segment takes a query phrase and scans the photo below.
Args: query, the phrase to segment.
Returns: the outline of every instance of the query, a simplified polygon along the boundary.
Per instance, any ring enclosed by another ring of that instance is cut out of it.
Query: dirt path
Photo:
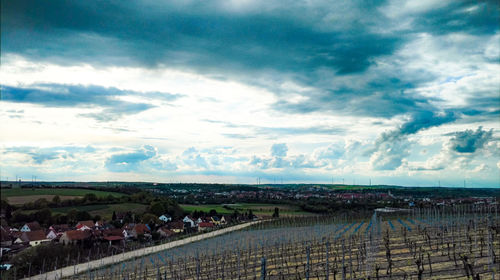
[[[262,221],[254,221],[247,223],[241,224],[207,233],[198,235],[160,245],[149,247],[123,253],[93,261],[79,264],[75,266],[69,266],[57,270],[34,276],[24,279],[43,280],[59,279],[84,272],[88,270],[110,265],[132,259],[138,257],[155,253],[194,242],[224,234],[245,228]]]

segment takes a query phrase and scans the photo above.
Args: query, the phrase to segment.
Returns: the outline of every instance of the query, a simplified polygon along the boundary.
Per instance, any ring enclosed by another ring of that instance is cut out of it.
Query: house
[[[36,231],[31,231],[23,232],[20,237],[15,240],[15,243],[27,243],[31,246],[36,246],[44,242],[47,242],[51,240],[47,238],[45,233],[44,230],[34,230]]]
[[[64,232],[61,236],[58,242],[65,244],[74,244],[80,242],[82,242],[88,239],[90,239],[91,235],[90,231],[82,230],[71,230]]]
[[[157,231],[163,239],[164,238],[168,238],[176,234],[177,233],[165,227],[162,227],[157,230]]]
[[[111,245],[114,243],[119,243],[123,242],[124,238],[123,236],[116,236],[112,235],[110,236],[106,236],[102,238],[110,243],[108,244]]]
[[[220,224],[227,224],[227,221],[225,216],[221,216],[220,220]]]
[[[127,224],[122,227],[122,231],[124,238],[129,238],[133,237],[132,235],[132,231],[135,225],[134,223],[130,223],[128,224]]]
[[[58,237],[58,236],[57,232],[53,229],[49,229],[48,234],[47,232],[46,238],[52,240]]]
[[[195,227],[196,225],[195,221],[189,216],[185,216],[183,220],[183,221],[185,224],[189,224],[190,227]]]
[[[170,217],[168,214],[163,214],[165,215],[161,215],[159,218],[159,220],[164,221],[162,222],[167,222],[172,221],[171,215]]]
[[[216,225],[220,225],[221,224],[220,220],[217,216],[213,216],[212,218],[211,216],[211,222]]]
[[[76,229],[79,230],[83,231],[84,230],[88,230],[92,229],[95,225],[93,221],[91,220],[87,220],[89,221],[79,221],[76,226]]]
[[[130,237],[130,235],[127,230],[123,229],[122,230],[122,234],[124,237],[126,239]]]
[[[215,227],[215,224],[214,224],[210,222],[203,222],[198,224],[198,230],[200,231],[204,231],[212,229]]]
[[[70,228],[68,224],[57,224],[49,227],[49,230],[54,230],[55,233],[62,233],[66,231],[70,230]]]
[[[110,230],[106,230],[102,231],[102,239],[109,242],[109,245],[112,245],[114,243],[121,243],[125,238],[123,231],[120,229],[108,229]]]
[[[176,221],[169,223],[169,225],[168,226],[170,230],[176,233],[182,233],[184,230],[184,222],[180,221]]]
[[[149,235],[151,232],[150,228],[147,225],[143,224],[130,224],[124,228],[127,231],[126,236],[127,237],[131,237],[136,238],[140,235]],[[134,225],[133,226],[130,230],[130,225]]]
[[[28,232],[32,231],[41,230],[41,228],[40,224],[36,221],[28,223],[27,223],[22,227],[20,231],[23,232]]]
[[[101,228],[105,225],[104,221],[96,221],[94,225],[96,228]]]

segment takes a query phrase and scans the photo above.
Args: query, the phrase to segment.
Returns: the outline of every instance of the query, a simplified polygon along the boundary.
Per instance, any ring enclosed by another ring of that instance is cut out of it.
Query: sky
[[[122,1],[1,1],[1,46],[0,157],[1,179],[41,180],[248,183],[299,183],[390,184],[410,186],[500,187],[500,9],[498,1],[423,0],[419,1],[274,1],[270,0],[212,1]]]

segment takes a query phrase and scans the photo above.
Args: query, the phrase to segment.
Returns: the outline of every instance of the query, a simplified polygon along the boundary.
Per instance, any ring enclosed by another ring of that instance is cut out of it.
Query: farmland
[[[182,209],[187,212],[200,211],[207,212],[207,214],[210,210],[214,210],[221,214],[232,214],[235,210],[241,213],[248,212],[250,209],[255,215],[264,216],[272,216],[275,208],[278,208],[281,216],[306,215],[312,215],[312,213],[306,212],[300,209],[300,207],[295,205],[281,204],[253,203],[240,203],[236,204],[215,204],[199,205],[181,204]]]
[[[391,214],[375,212],[372,217],[308,217],[275,219],[250,229],[186,245],[181,247],[80,274],[78,279],[219,279],[421,279],[491,279],[498,271],[500,247],[500,235],[498,213],[496,209],[458,207],[447,209],[415,209],[410,212]]]
[[[10,188],[8,189],[1,189],[1,197],[7,199],[9,203],[16,205],[21,205],[25,203],[32,202],[36,201],[37,199],[44,198],[50,200],[57,195],[63,200],[78,198],[90,193],[94,194],[98,197],[105,197],[111,195],[118,197],[123,196],[124,194],[115,192],[105,191],[101,191],[88,189],[78,188]]]
[[[70,209],[75,209],[79,211],[84,211],[88,212],[91,216],[100,215],[103,219],[110,220],[113,212],[122,212],[131,211],[134,213],[143,213],[146,209],[147,205],[135,203],[120,203],[118,204],[106,204],[88,205],[73,207],[67,207],[53,208],[52,210],[55,214],[59,213],[63,214],[67,213]]]

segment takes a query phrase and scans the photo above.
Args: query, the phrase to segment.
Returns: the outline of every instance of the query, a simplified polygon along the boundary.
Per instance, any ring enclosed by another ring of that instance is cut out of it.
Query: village
[[[166,214],[159,216],[156,223],[138,223],[126,222],[127,218],[131,216],[130,212],[126,213],[114,213],[112,222],[91,220],[79,221],[75,225],[65,224],[54,224],[47,228],[42,227],[38,221],[28,222],[18,229],[4,224],[0,226],[1,246],[1,256],[3,260],[15,255],[30,247],[52,244],[75,245],[80,248],[107,247],[109,252],[122,252],[133,248],[137,248],[139,244],[143,246],[155,244],[159,242],[166,242],[171,240],[178,239],[198,233],[210,231],[234,224],[260,219],[253,214],[235,215],[204,215],[196,211],[195,216],[187,215],[181,219],[173,219],[170,215]],[[1,268],[8,269],[6,266]]]

